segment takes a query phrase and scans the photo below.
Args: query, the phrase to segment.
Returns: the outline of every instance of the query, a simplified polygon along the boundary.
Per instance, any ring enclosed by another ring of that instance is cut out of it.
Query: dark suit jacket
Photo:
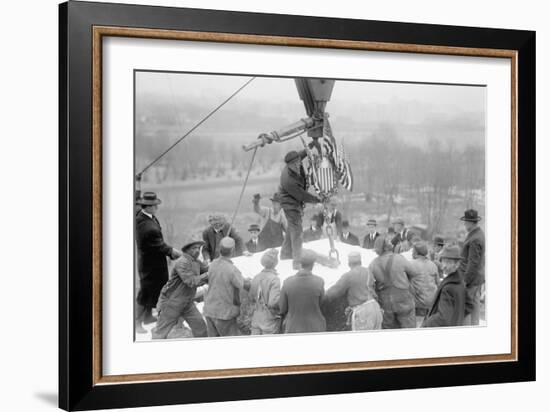
[[[465,283],[468,287],[482,284],[485,280],[485,273],[484,269],[485,265],[485,237],[483,231],[478,226],[468,233],[468,234],[462,247],[461,258],[461,263],[459,269],[463,277]]]
[[[253,239],[251,239],[246,242],[246,249],[251,253],[257,253],[262,251],[265,250],[265,247],[263,247],[262,243],[259,239],[257,243],[258,244],[254,244],[252,240]]]
[[[202,236],[205,243],[202,252],[205,259],[213,260],[220,256],[219,251],[219,241],[229,233],[230,225],[229,223],[225,223],[218,235],[211,226],[204,230]],[[231,230],[230,236],[235,242],[235,251],[233,257],[241,256],[243,252],[243,241],[239,234],[236,231],[234,227]]]
[[[340,238],[342,242],[347,244],[355,246],[359,246],[359,240],[357,236],[350,232],[347,239],[344,239],[343,234],[342,235]]]
[[[342,232],[342,222],[343,220],[341,212],[337,209],[335,213],[328,219],[330,220],[325,222],[325,217],[323,212],[319,212],[319,213],[315,215],[317,220],[317,227],[322,228],[324,223],[330,224],[334,223],[334,224],[336,228],[336,232],[337,236],[341,238]]]
[[[439,286],[432,306],[427,317],[423,323],[423,327],[461,326],[463,323],[465,312],[466,289],[461,276],[458,271],[449,275],[443,280]]]
[[[155,218],[151,219],[140,210],[136,216],[136,239],[138,255],[138,269],[140,280],[140,291],[138,295],[138,303],[145,306],[155,306],[162,287],[168,279],[168,267],[166,257],[171,255],[172,247],[165,243],[163,237],[160,225]]]
[[[363,238],[363,243],[362,247],[366,249],[374,249],[374,244],[376,239],[380,234],[379,232],[375,232],[374,237],[374,239],[371,239],[370,234],[365,235],[364,240]]]
[[[283,324],[285,333],[321,332],[326,331],[326,321],[321,311],[321,305],[324,295],[324,281],[321,277],[314,275],[310,272],[302,269],[296,274],[288,278],[284,281],[280,296],[279,305],[281,315],[285,316]]]
[[[306,176],[303,167],[300,167],[300,173],[297,174],[286,165],[281,173],[279,192],[281,201],[281,205],[284,210],[294,210],[301,211],[305,203],[318,203],[319,199],[307,191]],[[299,153],[302,159],[306,156],[305,149]]]

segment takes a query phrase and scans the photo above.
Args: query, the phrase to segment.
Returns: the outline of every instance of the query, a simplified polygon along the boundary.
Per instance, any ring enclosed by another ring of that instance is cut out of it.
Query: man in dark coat
[[[376,220],[372,219],[368,219],[367,225],[368,233],[364,236],[362,247],[366,249],[374,249],[375,240],[380,234],[376,229],[377,224]]]
[[[405,221],[399,217],[394,219],[392,223],[395,234],[391,242],[394,247],[394,253],[402,253],[407,251],[411,249],[412,245],[411,241],[414,235],[415,234],[405,227]]]
[[[359,240],[357,236],[350,232],[349,231],[349,222],[345,219],[342,223],[342,233],[340,237],[340,240],[344,243],[354,246],[359,246]]]
[[[466,288],[466,312],[465,325],[479,325],[481,289],[485,281],[485,274],[484,270],[485,264],[485,237],[483,231],[477,224],[481,220],[476,210],[470,209],[465,211],[464,216],[460,218],[463,222],[468,233],[464,242],[462,249],[459,271],[463,277]]]
[[[443,251],[441,255],[441,263],[445,277],[438,287],[433,304],[429,312],[421,327],[434,327],[461,326],[463,323],[465,310],[466,290],[462,277],[458,270],[461,258],[458,246],[448,246]]]
[[[190,327],[194,337],[207,337],[206,323],[194,303],[197,287],[201,286],[207,282],[207,265],[197,259],[204,242],[200,240],[190,239],[181,249],[183,254],[176,262],[172,270],[170,278],[163,288],[161,292],[157,306],[159,313],[158,321],[152,332],[153,339],[166,339],[173,327],[177,324],[180,317],[184,319]]]
[[[156,305],[162,288],[168,279],[168,268],[166,257],[173,259],[180,257],[181,253],[164,242],[161,227],[155,215],[161,202],[153,192],[145,192],[142,197],[135,202],[142,207],[136,216],[136,237],[138,256],[138,268],[140,288],[137,297],[135,327],[137,333],[146,333],[141,322],[152,323],[157,320],[152,314],[152,310]]]
[[[286,154],[284,160],[286,164],[281,174],[279,191],[280,195],[280,202],[287,220],[287,232],[281,250],[281,259],[293,259],[293,268],[298,269],[302,246],[302,231],[303,233],[302,221],[303,211],[305,203],[319,203],[321,200],[307,191],[306,178],[305,172],[302,164],[302,160],[306,155],[305,149],[299,152],[291,151]]]
[[[317,214],[318,224],[319,227],[326,231],[326,227],[330,224],[333,228],[333,232],[341,239],[343,228],[343,218],[342,214],[338,209],[338,198],[332,197],[327,205],[326,216],[323,210]]]
[[[260,226],[257,224],[251,224],[248,230],[250,234],[251,238],[247,241],[245,245],[248,252],[252,254],[260,252],[266,249],[265,248],[259,238],[260,230]]]
[[[324,295],[324,280],[320,277],[313,274],[312,271],[316,258],[316,253],[307,249],[303,249],[300,260],[301,268],[296,274],[285,279],[281,291],[279,303],[280,314],[284,316],[283,327],[284,333],[326,332],[326,321],[321,311],[321,306]]]
[[[209,216],[208,222],[211,225],[203,231],[202,237],[205,243],[202,252],[204,261],[208,263],[212,261],[220,256],[220,245],[221,239],[229,235],[235,242],[234,254],[232,257],[240,256],[244,254],[248,254],[248,252],[244,250],[244,244],[242,239],[234,227],[232,227],[226,220],[224,215],[220,214],[213,214]]]

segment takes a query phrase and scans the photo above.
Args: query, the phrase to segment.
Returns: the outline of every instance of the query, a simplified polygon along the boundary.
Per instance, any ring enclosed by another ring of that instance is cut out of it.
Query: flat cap
[[[413,249],[415,250],[417,254],[423,256],[427,256],[428,252],[428,249],[426,243],[422,241],[417,241],[419,242],[414,243]]]
[[[348,262],[351,263],[361,263],[361,256],[360,252],[354,251],[353,251],[348,254]]]

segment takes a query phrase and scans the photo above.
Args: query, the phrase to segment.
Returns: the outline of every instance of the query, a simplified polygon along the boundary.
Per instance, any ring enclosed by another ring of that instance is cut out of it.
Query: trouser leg
[[[180,315],[180,311],[167,307],[161,307],[160,310],[156,326],[152,330],[152,339],[166,339],[169,333],[172,329],[177,323]]]
[[[216,337],[220,336],[215,324],[214,319],[207,316],[206,318],[206,322],[207,330],[208,337]]]
[[[300,258],[302,249],[302,237],[303,233],[302,220],[302,212],[298,210],[285,210],[285,215],[287,219],[287,235],[285,238],[285,242],[287,241],[287,237],[290,242],[291,250],[291,255],[294,261],[294,262],[298,262]]]
[[[141,305],[138,303],[136,303],[135,310],[135,332],[138,333],[147,333],[147,331],[143,328],[142,323],[145,311],[145,307]]]
[[[403,312],[398,313],[396,317],[400,328],[414,328],[417,326],[416,323],[416,318],[414,309],[411,309],[411,310]]]
[[[236,318],[234,318],[227,320],[212,318],[207,318],[207,328],[208,326],[208,320],[210,320],[211,324],[216,331],[217,335],[213,336],[239,336],[240,332],[237,323]],[[209,332],[209,336],[211,336],[210,331]]]
[[[475,326],[479,325],[480,313],[481,284],[480,285],[472,286],[466,288],[466,296],[467,308],[466,310],[469,315],[465,316],[463,324],[469,326]]]
[[[196,307],[194,303],[190,303],[184,311],[182,315],[183,317],[190,327],[194,337],[204,337],[208,336],[207,330],[207,326],[201,314]]]

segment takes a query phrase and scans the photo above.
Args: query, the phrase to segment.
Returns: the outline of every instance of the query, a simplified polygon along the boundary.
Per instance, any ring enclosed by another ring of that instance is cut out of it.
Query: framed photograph
[[[59,405],[68,411],[525,381],[535,380],[535,165],[535,32],[525,31],[70,1],[60,5],[60,144]]]

